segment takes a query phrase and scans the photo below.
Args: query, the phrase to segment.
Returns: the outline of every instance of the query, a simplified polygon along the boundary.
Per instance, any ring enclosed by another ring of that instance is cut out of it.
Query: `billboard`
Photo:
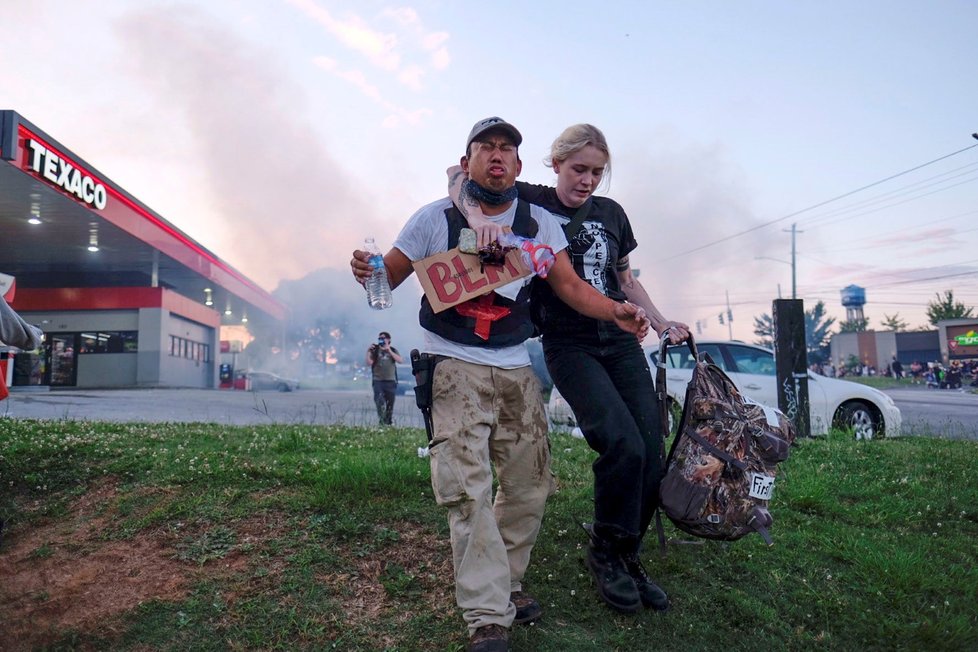
[[[959,359],[978,358],[978,321],[976,323],[952,326],[948,326],[946,329],[949,359]]]

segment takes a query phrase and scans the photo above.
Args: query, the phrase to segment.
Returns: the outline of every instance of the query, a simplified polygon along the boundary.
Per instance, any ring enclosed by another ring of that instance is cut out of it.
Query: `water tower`
[[[849,285],[841,290],[841,303],[846,309],[846,319],[849,323],[864,319],[863,310],[863,306],[866,302],[865,293],[865,289],[855,285]]]

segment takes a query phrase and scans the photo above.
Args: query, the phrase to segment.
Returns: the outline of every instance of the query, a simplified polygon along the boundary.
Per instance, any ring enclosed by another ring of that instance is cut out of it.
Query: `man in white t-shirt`
[[[432,420],[433,436],[430,446],[431,481],[437,503],[448,508],[457,598],[470,634],[467,651],[486,652],[508,649],[508,627],[538,619],[543,611],[538,602],[523,591],[522,581],[541,523],[546,500],[556,487],[550,469],[548,426],[541,390],[524,343],[534,330],[529,315],[529,277],[499,288],[489,297],[482,297],[436,314],[424,297],[419,318],[425,332],[424,351],[440,357],[433,378]],[[461,165],[469,178],[468,192],[477,199],[486,216],[526,237],[531,237],[552,248],[557,258],[546,279],[560,298],[573,308],[590,317],[615,323],[642,338],[650,327],[643,311],[632,304],[615,302],[593,289],[576,274],[567,256],[565,235],[555,217],[542,208],[516,200],[515,180],[522,168],[517,149],[523,139],[517,129],[497,116],[479,121],[470,131]],[[420,209],[411,217],[383,259],[393,289],[413,272],[412,262],[453,249],[466,222],[447,196]],[[351,266],[356,279],[363,284],[372,272],[367,251],[354,251]],[[496,497],[492,498],[493,466],[499,482]],[[488,300],[492,314],[488,330],[484,320]]]

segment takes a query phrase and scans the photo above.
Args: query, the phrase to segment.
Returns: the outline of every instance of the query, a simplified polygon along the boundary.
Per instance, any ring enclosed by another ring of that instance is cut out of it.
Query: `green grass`
[[[908,378],[899,379],[883,376],[847,376],[842,379],[876,388],[882,390],[905,387],[904,388],[914,387],[912,380]]]
[[[42,649],[195,650],[463,650],[465,630],[454,604],[445,513],[432,500],[427,461],[415,455],[425,436],[421,430],[296,426],[236,427],[170,424],[118,424],[0,420],[0,517],[8,520],[0,565],[36,533],[20,564],[83,564],[99,546],[136,546],[153,539],[162,562],[188,579],[183,592],[142,601],[108,617],[62,629],[53,624],[30,642]],[[585,537],[578,524],[591,518],[591,452],[582,440],[555,434],[552,448],[560,489],[551,501],[524,586],[544,604],[545,618],[535,626],[514,628],[511,639],[516,650],[854,650],[859,649],[978,650],[978,491],[978,442],[912,438],[857,442],[836,432],[828,437],[799,442],[782,469],[772,504],[774,547],[753,536],[731,543],[673,543],[661,558],[650,535],[644,558],[674,602],[667,614],[616,615],[600,604],[582,562]],[[30,597],[40,607],[59,598],[57,585],[48,585]],[[69,525],[96,521],[100,527],[71,541]],[[0,598],[0,622],[10,623],[9,604]],[[680,542],[689,539],[666,523],[667,536]]]
[[[845,376],[843,379],[876,388],[880,390],[884,390],[896,388],[916,388],[925,389],[926,383],[922,380],[916,384],[909,378],[898,379],[882,376]],[[970,378],[962,380],[962,386],[961,390],[968,393],[978,394],[978,388],[969,387]]]

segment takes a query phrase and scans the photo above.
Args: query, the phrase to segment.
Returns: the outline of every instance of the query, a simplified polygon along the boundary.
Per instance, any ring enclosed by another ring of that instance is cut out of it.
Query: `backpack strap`
[[[660,422],[662,429],[664,439],[669,437],[670,433],[668,421],[668,399],[666,377],[666,356],[667,342],[669,335],[669,329],[665,329],[660,338],[656,368],[655,388],[660,407]],[[694,358],[698,360],[698,352],[692,335],[690,333],[686,342]]]
[[[665,558],[666,550],[666,542],[664,530],[661,517],[661,508],[657,506],[654,514],[655,516],[656,530],[659,546],[660,556]]]
[[[668,398],[666,376],[666,345],[668,338],[668,328],[661,337],[659,345],[659,359],[656,365],[656,379],[655,383],[657,396],[660,406],[660,421],[664,439],[669,437],[670,432],[668,424]],[[679,439],[678,434],[670,447],[668,455],[660,467],[664,473],[668,466]],[[695,360],[699,355],[692,334],[690,333],[686,342]],[[683,412],[677,427],[677,433],[681,432],[686,412],[686,405],[689,401],[684,401]]]
[[[666,389],[666,350],[669,334],[668,329],[661,336],[659,346],[659,358],[656,364],[656,373],[655,386],[657,398],[659,403],[660,421],[663,440],[667,439],[670,435],[669,420],[669,399]],[[655,512],[656,531],[659,544],[660,555],[664,557],[666,552],[666,541],[661,516],[661,506],[657,505]],[[659,450],[660,472],[664,475],[668,462],[679,438],[677,434],[672,444],[668,457],[665,454],[665,447],[661,444]],[[697,355],[697,350],[691,333],[686,341],[695,359]],[[677,427],[683,423],[681,418]],[[575,220],[579,216],[575,214]]]
[[[769,546],[773,545],[773,541],[767,529],[772,523],[773,519],[767,509],[759,506],[755,506],[751,513],[751,517],[748,521],[748,525],[752,527],[763,539]]]
[[[590,212],[593,202],[591,197],[587,197],[589,198],[578,208],[570,222],[564,226],[565,235],[568,241],[569,241],[575,236],[577,231]]]
[[[739,470],[743,472],[747,471],[747,465],[743,461],[738,459],[716,447],[703,437],[694,431],[691,430],[682,434],[689,437],[702,447],[709,451],[711,455],[719,458],[727,464],[735,467]]]

